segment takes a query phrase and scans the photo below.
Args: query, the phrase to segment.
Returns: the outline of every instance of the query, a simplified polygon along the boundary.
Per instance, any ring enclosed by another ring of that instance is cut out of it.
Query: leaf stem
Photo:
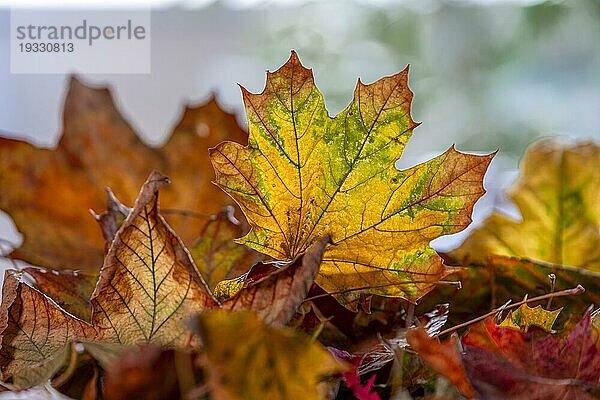
[[[486,314],[483,315],[440,332],[432,336],[435,338],[453,332],[470,325],[478,322],[494,315],[501,311],[518,307],[525,304],[552,298],[566,296],[575,295],[583,293],[586,289],[581,285],[577,285],[576,287],[555,292],[549,293],[521,301],[517,303],[502,306],[494,309]]]

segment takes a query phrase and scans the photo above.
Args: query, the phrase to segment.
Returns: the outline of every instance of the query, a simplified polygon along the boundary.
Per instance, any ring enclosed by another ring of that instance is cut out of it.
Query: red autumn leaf
[[[595,342],[590,313],[587,313],[563,341],[551,334],[540,337],[511,328],[497,326],[492,319],[488,319],[470,329],[462,339],[462,344],[464,349],[463,362],[472,385],[481,398],[494,399],[521,399],[521,398],[546,400],[557,399],[592,399],[600,393],[600,352]]]

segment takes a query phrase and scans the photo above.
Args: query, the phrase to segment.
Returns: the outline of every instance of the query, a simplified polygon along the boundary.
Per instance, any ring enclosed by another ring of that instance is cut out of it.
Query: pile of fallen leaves
[[[600,302],[600,146],[547,140],[534,144],[523,157],[521,177],[508,194],[522,214],[521,221],[495,212],[476,229],[457,250],[441,255],[429,246],[432,239],[461,231],[470,224],[473,205],[484,194],[483,177],[494,155],[468,155],[452,148],[436,158],[402,171],[393,167],[418,124],[411,119],[407,70],[367,85],[358,81],[351,104],[335,117],[330,117],[312,75],[293,52],[287,63],[267,76],[266,88],[258,95],[242,89],[248,122],[248,134],[213,99],[198,107],[188,107],[164,146],[147,147],[116,110],[108,90],[89,88],[73,78],[66,101],[63,134],[56,150],[40,149],[19,140],[0,138],[0,209],[9,213],[24,236],[24,242],[9,255],[17,267],[5,273],[0,312],[0,371],[4,398],[163,399],[438,399],[461,398],[502,399],[591,399],[600,396],[600,315],[592,308]]]

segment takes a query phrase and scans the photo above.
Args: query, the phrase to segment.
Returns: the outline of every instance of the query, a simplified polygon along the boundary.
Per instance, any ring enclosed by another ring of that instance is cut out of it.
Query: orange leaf
[[[409,344],[432,369],[448,378],[457,388],[462,394],[468,398],[474,398],[475,394],[468,379],[458,351],[456,338],[453,335],[448,341],[441,343],[437,340],[430,337],[424,328],[421,327],[407,331],[407,339]]]
[[[174,178],[175,184],[164,191],[164,208],[187,211],[183,214],[176,211],[168,213],[168,218],[186,243],[191,243],[198,235],[207,217],[215,213],[232,201],[210,182],[213,177],[206,149],[226,139],[243,140],[248,136],[238,125],[234,116],[223,111],[213,98],[199,107],[188,107],[163,147],[154,148],[144,144],[116,108],[110,91],[106,88],[92,89],[73,77],[70,84],[64,107],[62,136],[55,150],[41,149],[23,141],[0,137],[0,187],[11,188],[0,193],[0,208],[10,214],[19,230],[24,236],[24,243],[10,255],[33,264],[58,269],[62,268],[97,270],[101,264],[104,251],[102,238],[94,221],[89,215],[88,209],[104,209],[102,189],[107,186],[112,188],[127,205],[132,203],[140,186],[151,170],[159,169]]]

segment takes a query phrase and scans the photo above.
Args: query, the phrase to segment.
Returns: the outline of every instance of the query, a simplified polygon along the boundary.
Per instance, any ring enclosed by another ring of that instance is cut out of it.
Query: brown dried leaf
[[[164,208],[187,211],[170,213],[168,218],[186,243],[191,243],[197,236],[207,218],[232,201],[210,182],[213,177],[207,149],[226,139],[242,141],[248,136],[238,125],[234,116],[223,111],[213,98],[198,107],[188,107],[163,148],[152,148],[142,142],[116,108],[110,91],[105,88],[97,89],[89,87],[73,77],[70,84],[64,107],[62,136],[55,150],[39,149],[23,141],[0,137],[0,187],[11,189],[0,193],[0,208],[10,214],[24,238],[23,244],[10,255],[33,264],[59,269],[63,268],[97,270],[102,262],[104,245],[96,224],[86,211],[104,209],[102,188],[111,187],[127,205],[132,203],[140,186],[152,169],[160,169],[174,178],[175,184],[164,191]]]
[[[305,298],[318,272],[326,246],[330,239],[326,237],[318,241],[305,253],[287,265],[276,270],[242,288],[236,295],[224,301],[222,305],[223,309],[235,311],[252,310],[268,325],[276,327],[283,327],[290,321]],[[262,266],[259,264],[254,268]]]
[[[117,233],[102,268],[97,286],[91,298],[93,309],[92,322],[95,327],[105,332],[105,339],[122,344],[133,344],[152,341],[166,346],[186,344],[191,338],[182,325],[183,320],[193,314],[218,305],[195,267],[187,250],[181,241],[158,213],[158,189],[168,182],[168,178],[155,171],[149,177],[143,187],[132,211]]]
[[[62,310],[56,303],[42,293],[23,282],[22,274],[14,271],[7,271],[5,276],[0,311],[0,330],[1,334],[0,361],[1,379],[6,382],[10,382],[18,388],[27,388],[43,382],[50,378],[60,369],[69,353],[70,342],[77,338],[92,338],[96,335],[94,329],[87,323]]]
[[[54,270],[48,270],[37,267],[27,267],[22,269],[22,271],[33,278],[35,288],[50,298],[66,311],[88,322],[91,322],[91,306],[90,297],[94,289],[98,278],[97,274],[82,271],[62,270],[58,271]]]

